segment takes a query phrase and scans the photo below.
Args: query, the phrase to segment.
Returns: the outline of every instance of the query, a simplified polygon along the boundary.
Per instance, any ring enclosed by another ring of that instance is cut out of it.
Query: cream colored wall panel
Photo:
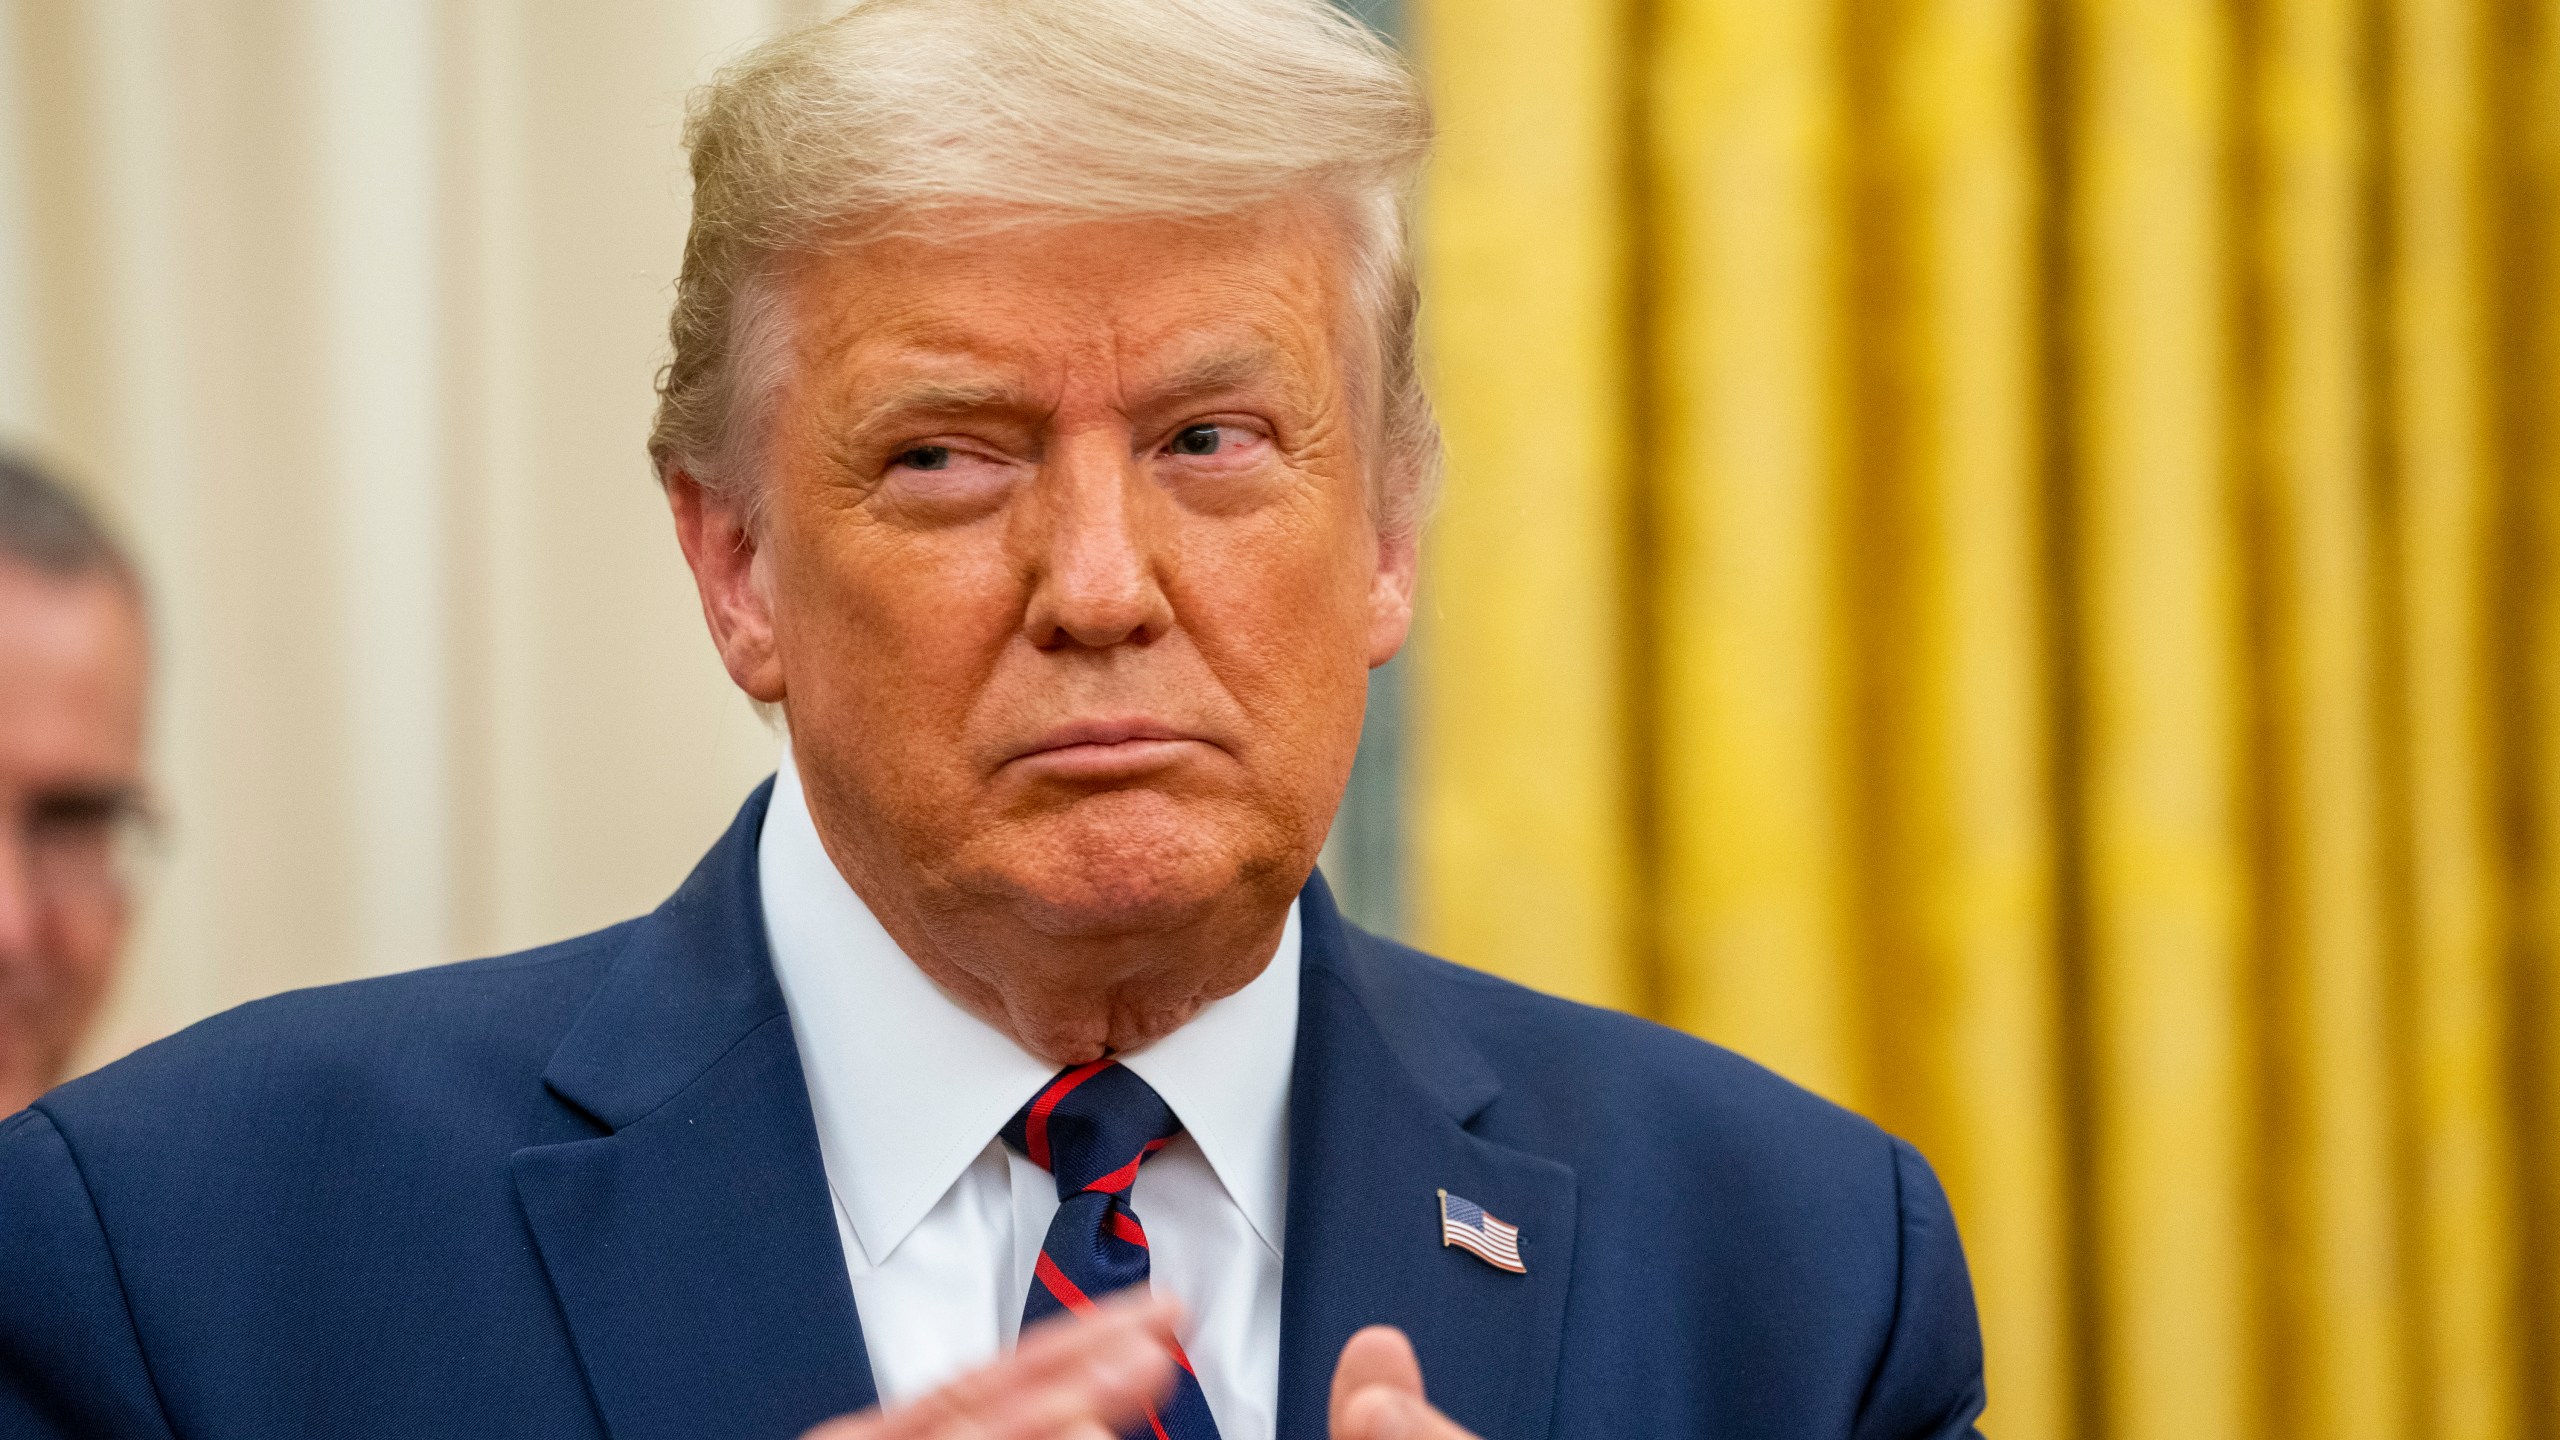
[[[73,7],[15,0],[4,13],[11,144],[4,302],[28,380],[0,406],[22,439],[86,476],[128,526],[150,575],[161,650],[154,753],[171,835],[137,952],[94,1059],[259,993],[553,939],[642,911],[672,888],[771,762],[776,741],[728,684],[708,643],[642,448],[687,206],[678,130],[684,94],[718,62],[809,5],[698,0],[517,5],[488,0],[242,0],[207,6],[131,0]]]
[[[483,588],[465,599],[482,675],[473,678],[471,786],[489,798],[459,856],[465,945],[478,951],[557,937],[645,908],[672,887],[772,759],[776,745],[719,670],[643,451],[686,211],[678,129],[684,92],[768,23],[756,6],[656,5],[651,25],[622,22],[628,7],[598,3],[481,7],[468,13],[466,63],[491,69],[466,103],[492,108],[465,121],[473,237],[463,248],[483,293],[461,297],[476,338],[463,362],[469,401],[457,408],[458,446],[474,460],[454,481],[466,510],[462,562]]]
[[[430,0],[377,0],[362,6],[319,0],[297,14],[291,68],[309,86],[303,103],[325,121],[312,129],[312,218],[321,258],[316,277],[324,466],[333,504],[334,617],[349,753],[345,776],[354,824],[352,863],[362,965],[370,971],[405,970],[450,957],[448,838],[455,801],[447,738],[449,546],[441,494],[451,472],[440,445],[445,347],[438,322],[443,288],[435,217],[438,206],[436,54]]]
[[[21,118],[29,102],[18,79],[25,64],[25,38],[21,35],[17,3],[0,4],[0,439],[31,436],[39,422],[36,391],[38,339],[35,323],[32,184],[25,161],[26,127]]]

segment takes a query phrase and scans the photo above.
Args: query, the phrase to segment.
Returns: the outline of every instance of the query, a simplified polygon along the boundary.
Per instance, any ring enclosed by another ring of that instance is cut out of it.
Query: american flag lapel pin
[[[1443,1245],[1463,1248],[1492,1266],[1513,1273],[1527,1273],[1519,1252],[1519,1228],[1496,1219],[1477,1205],[1444,1189],[1438,1189]]]

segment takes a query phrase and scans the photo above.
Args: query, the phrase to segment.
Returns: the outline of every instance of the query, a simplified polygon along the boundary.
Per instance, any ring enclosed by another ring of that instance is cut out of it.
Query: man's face
[[[882,241],[791,275],[794,367],[776,411],[753,582],[770,608],[769,658],[731,669],[753,694],[783,702],[822,833],[857,883],[895,868],[947,903],[996,902],[1048,934],[1101,936],[1178,926],[1242,887],[1285,898],[1312,864],[1348,776],[1364,709],[1366,673],[1401,647],[1410,617],[1411,545],[1380,543],[1369,506],[1373,400],[1343,358],[1363,354],[1340,285],[1337,232],[1312,210],[1286,208],[1213,222],[1122,221],[1017,229],[957,242]]]
[[[119,824],[140,793],[146,646],[138,605],[121,584],[102,576],[60,577],[0,559],[0,1110],[11,1110],[59,1076],[102,998],[125,933],[129,911],[114,853]]]

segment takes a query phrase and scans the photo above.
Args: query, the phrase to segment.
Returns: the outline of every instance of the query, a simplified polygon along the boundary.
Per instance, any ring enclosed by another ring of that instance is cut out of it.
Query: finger
[[[1012,1359],[1035,1367],[1053,1363],[1051,1356],[1071,1356],[1077,1348],[1108,1343],[1111,1331],[1131,1326],[1153,1336],[1169,1349],[1184,1315],[1179,1303],[1169,1296],[1157,1296],[1133,1289],[1105,1299],[1089,1311],[1062,1313],[1024,1329]]]
[[[1469,1433],[1427,1404],[1420,1367],[1408,1339],[1399,1330],[1374,1325],[1352,1336],[1338,1361],[1329,1409],[1332,1440],[1473,1440]]]
[[[806,1434],[802,1440],[956,1440],[960,1437],[1089,1435],[1092,1440],[1112,1440],[1117,1432],[1093,1421],[1096,1414],[1133,1424],[1153,1396],[1146,1377],[1161,1367],[1169,1384],[1170,1361],[1152,1358],[1163,1355],[1181,1315],[1177,1306],[1142,1296],[1114,1298],[1086,1316],[1062,1316],[1030,1329],[1014,1355],[966,1375],[905,1407],[838,1418]],[[1122,1392],[1133,1388],[1146,1393],[1126,1415]]]
[[[1343,1424],[1333,1432],[1333,1440],[1476,1440],[1473,1435],[1422,1400],[1387,1385],[1371,1385],[1356,1391],[1345,1404]]]
[[[1174,1389],[1174,1360],[1158,1345],[1150,1343],[1123,1354],[1103,1358],[1086,1376],[1030,1386],[1004,1396],[983,1415],[987,1440],[1098,1440],[1149,1429],[1146,1418]]]
[[[1139,1424],[1147,1409],[1171,1389],[1173,1375],[1172,1338],[1181,1312],[1172,1302],[1133,1295],[1109,1302],[1086,1314],[1061,1317],[1029,1330],[1014,1355],[959,1379],[888,1415],[886,1428],[836,1440],[1056,1440],[1084,1428],[1099,1426],[1107,1436]]]
[[[1171,1363],[1160,1346],[1138,1326],[1092,1322],[1090,1332],[1075,1335],[1073,1344],[1053,1344],[1027,1361],[1007,1362],[939,1391],[899,1413],[907,1428],[877,1440],[1047,1440],[1095,1428],[1111,1432],[1136,1425],[1150,1403],[1171,1386]]]
[[[1353,1396],[1366,1388],[1382,1386],[1420,1401],[1426,1398],[1419,1365],[1408,1339],[1398,1328],[1375,1324],[1354,1334],[1341,1352],[1332,1384],[1328,1423],[1337,1437],[1345,1433],[1348,1404]]]

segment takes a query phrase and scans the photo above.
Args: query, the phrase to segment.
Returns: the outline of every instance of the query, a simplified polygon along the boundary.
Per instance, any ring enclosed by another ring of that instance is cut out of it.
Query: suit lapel
[[[769,787],[756,795],[676,896],[629,931],[623,952],[545,1073],[551,1089],[609,1133],[516,1153],[518,1196],[609,1433],[620,1440],[772,1440],[876,1402],[795,1043],[765,947],[754,859]],[[1299,1034],[1292,1086],[1279,1434],[1323,1436],[1333,1361],[1349,1335],[1366,1324],[1395,1324],[1414,1341],[1434,1403],[1485,1440],[1543,1440],[1549,1425],[1574,1236],[1576,1183],[1570,1169],[1470,1132],[1500,1090],[1490,1067],[1414,988],[1382,943],[1347,929],[1319,876],[1307,886]],[[1508,1274],[1440,1241],[1436,1192],[1445,1187],[1519,1228],[1527,1275]]]
[[[769,787],[755,796],[678,894],[630,930],[626,948],[545,1073],[550,1088],[610,1131],[596,1138],[522,1150],[512,1159],[519,1198],[608,1431],[618,1440],[773,1440],[874,1402],[870,1368],[853,1303],[794,1039],[765,948],[754,856]]]
[[[1500,1089],[1485,1060],[1414,991],[1382,943],[1347,929],[1319,877],[1307,887],[1300,1026],[1292,1087],[1291,1158],[1284,1280],[1279,1434],[1323,1436],[1333,1363],[1347,1337],[1366,1324],[1402,1328],[1415,1344],[1432,1402],[1485,1440],[1541,1440],[1549,1425],[1574,1236],[1575,1180],[1567,1166],[1490,1142],[1469,1130]],[[1526,1275],[1503,1272],[1441,1240],[1437,1191],[1445,1188],[1519,1228]]]

